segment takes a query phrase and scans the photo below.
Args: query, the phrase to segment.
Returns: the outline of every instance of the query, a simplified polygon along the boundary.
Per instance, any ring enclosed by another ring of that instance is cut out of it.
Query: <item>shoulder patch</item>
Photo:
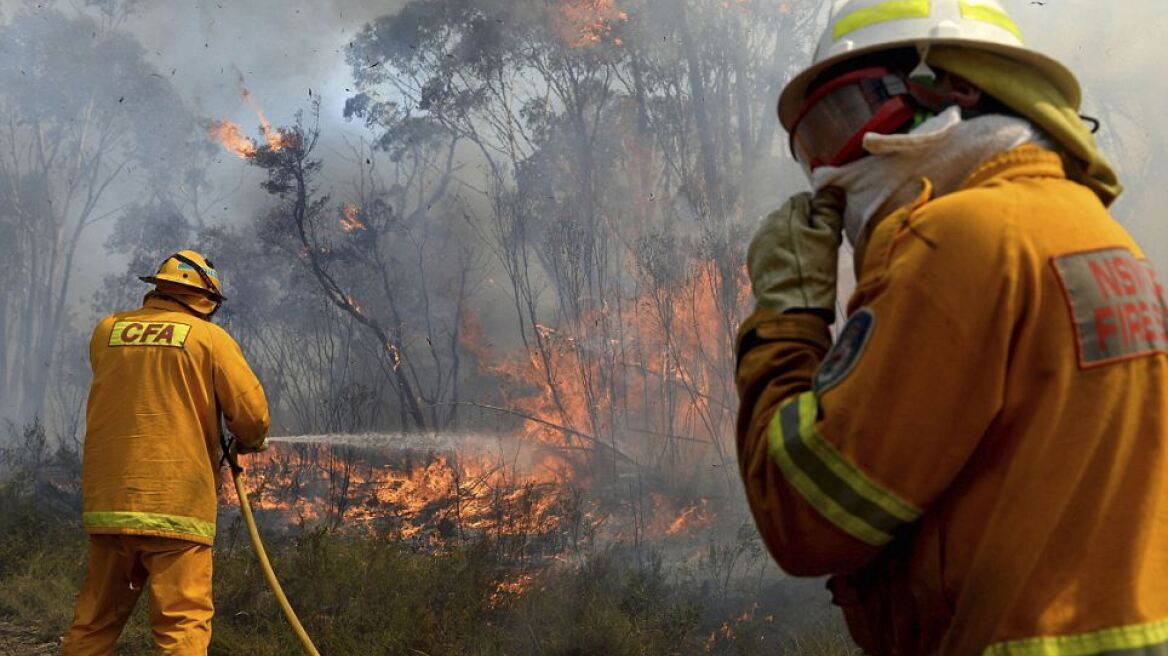
[[[1159,353],[1168,353],[1168,309],[1165,304],[1163,288],[1154,269],[1147,260],[1137,258],[1129,249],[1120,247],[1073,253],[1053,258],[1051,262],[1064,295],[1075,334],[1077,356],[1080,370]]]
[[[869,341],[875,326],[876,318],[874,312],[868,308],[862,308],[849,318],[816,374],[813,381],[814,392],[818,396],[842,382],[853,370]]]
[[[189,324],[174,322],[131,321],[123,320],[115,322],[109,336],[108,346],[112,347],[135,346],[155,346],[183,348],[191,328]]]

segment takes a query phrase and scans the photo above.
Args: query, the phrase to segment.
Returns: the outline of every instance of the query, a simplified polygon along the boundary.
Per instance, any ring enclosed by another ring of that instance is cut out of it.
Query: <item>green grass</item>
[[[512,576],[501,566],[488,544],[479,544],[444,555],[417,554],[387,542],[345,539],[317,533],[276,549],[275,567],[282,575],[286,591],[323,654],[613,654],[680,654],[700,652],[705,636],[699,632],[700,609],[670,588],[658,567],[629,565],[618,551],[599,555],[579,569],[557,568],[533,575],[522,594],[499,590]],[[221,613],[216,625],[214,653],[288,654],[296,649],[271,594],[259,583],[260,575],[249,552],[239,549],[220,556],[216,577],[216,597]]]

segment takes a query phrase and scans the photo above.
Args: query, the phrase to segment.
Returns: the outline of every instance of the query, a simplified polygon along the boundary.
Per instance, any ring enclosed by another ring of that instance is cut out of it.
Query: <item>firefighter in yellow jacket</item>
[[[1168,654],[1168,326],[1163,284],[1139,247],[1106,210],[1121,188],[1078,114],[1080,91],[1074,76],[1056,61],[1025,48],[1010,16],[993,0],[837,0],[814,64],[785,87],[778,114],[817,193],[798,195],[764,221],[747,255],[758,308],[739,330],[737,382],[741,400],[737,438],[741,472],[756,522],[776,561],[794,575],[825,576],[856,640],[869,654],[1036,655]],[[854,246],[857,284],[833,344],[837,254],[843,232]]]
[[[89,566],[63,652],[68,656],[109,654],[144,587],[149,589],[150,619],[155,642],[163,654],[205,654],[210,640],[212,614],[212,545],[215,533],[221,412],[244,454],[262,448],[270,422],[264,391],[233,338],[209,320],[223,301],[218,275],[206,257],[186,249],[166,258],[156,274],[142,279],[155,285],[140,309],[109,315],[97,325],[89,345],[93,380],[88,400],[82,476],[83,524],[91,539]]]

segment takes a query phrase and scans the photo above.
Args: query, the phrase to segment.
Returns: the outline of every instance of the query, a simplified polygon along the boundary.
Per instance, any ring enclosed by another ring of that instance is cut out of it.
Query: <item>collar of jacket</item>
[[[995,180],[1006,180],[1021,177],[1066,178],[1062,161],[1058,154],[1033,144],[1027,144],[995,156],[977,167],[954,192],[986,185]],[[933,183],[927,178],[921,178],[922,190],[915,200],[870,223],[866,230],[859,246],[854,252],[855,273],[862,283],[866,264],[875,265],[875,258],[883,258],[900,228],[907,223],[911,215],[933,199]]]
[[[206,316],[201,314],[185,304],[160,293],[155,291],[152,291],[147,293],[143,300],[143,307],[148,308],[181,312],[206,320]]]

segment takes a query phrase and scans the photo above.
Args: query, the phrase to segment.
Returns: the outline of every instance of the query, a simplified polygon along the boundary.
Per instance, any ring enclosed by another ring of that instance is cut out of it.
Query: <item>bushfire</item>
[[[662,276],[631,252],[624,263],[625,291],[603,302],[582,299],[576,312],[542,323],[531,316],[523,344],[504,349],[485,338],[473,312],[459,312],[458,342],[483,379],[498,382],[482,405],[511,419],[492,449],[482,449],[483,437],[465,441],[450,435],[441,447],[416,445],[417,436],[355,444],[350,437],[285,442],[252,459],[248,479],[260,514],[284,526],[372,532],[437,547],[455,538],[482,534],[521,535],[562,548],[566,535],[591,535],[628,543],[648,538],[687,541],[723,523],[741,520],[739,496],[727,501],[718,495],[737,486],[730,443],[734,407],[729,317],[741,315],[749,298],[742,272],[726,272],[713,260],[692,262],[681,273]],[[629,17],[611,0],[570,0],[557,6],[551,21],[569,47],[616,41],[615,27]],[[261,149],[232,122],[213,122],[212,135],[228,149],[246,159]],[[342,203],[335,229],[367,244],[374,233],[358,204]],[[286,147],[285,134],[273,129],[243,83],[240,95],[256,112],[269,149]],[[382,310],[346,293],[340,297],[352,315],[376,318]],[[384,345],[395,371],[408,364],[392,340]]]
[[[214,120],[209,123],[208,132],[209,137],[218,142],[226,149],[245,159],[255,156],[259,149],[256,141],[244,135],[239,124],[228,120]],[[255,102],[250,91],[244,85],[241,77],[240,84],[240,94],[242,98],[256,113],[259,119],[262,133],[269,148],[274,151],[278,151],[290,145],[290,136],[272,127],[263,112]]]
[[[360,208],[356,205],[351,203],[345,203],[342,208],[342,217],[339,223],[342,230],[347,233],[366,230],[366,225],[359,217]]]
[[[699,485],[700,475],[671,479],[661,472],[710,471],[735,481],[732,462],[722,457],[731,419],[728,403],[711,392],[726,386],[719,378],[727,367],[711,344],[720,330],[717,273],[713,265],[702,267],[675,289],[647,291],[627,304],[631,311],[620,313],[605,305],[590,311],[578,328],[537,325],[540,347],[499,353],[470,314],[462,318],[462,343],[485,375],[499,381],[500,406],[515,420],[504,436],[425,436],[297,438],[252,458],[248,480],[260,514],[282,525],[375,533],[436,549],[472,536],[520,537],[554,554],[583,534],[597,540],[634,542],[648,539],[695,545],[714,531],[733,533],[741,518],[738,497],[694,493],[699,489],[726,489]],[[606,368],[618,356],[629,382],[617,392],[589,388],[586,381],[612,377]],[[612,339],[590,339],[587,325],[620,324]],[[357,221],[357,207],[349,204],[340,221]],[[663,457],[673,463],[672,469],[659,467]],[[683,359],[682,353],[711,355]]]
[[[289,145],[287,136],[272,127],[261,109],[255,102],[250,91],[244,85],[241,77],[240,84],[240,94],[243,99],[255,112],[259,120],[264,137],[270,147],[274,150],[280,150]]]
[[[238,124],[227,120],[215,120],[210,123],[208,131],[209,136],[227,149],[242,158],[253,157],[257,151],[256,143],[244,135]]]
[[[584,489],[594,483],[567,474],[560,459],[536,452],[516,460],[490,451],[492,442],[513,456],[515,446],[482,436],[469,436],[460,444],[428,445],[414,436],[367,436],[361,437],[300,437],[276,443],[263,453],[250,456],[246,463],[250,498],[262,521],[283,529],[324,529],[353,534],[389,537],[437,551],[477,537],[521,538],[549,557],[558,556],[578,540],[630,541],[647,539],[693,541],[716,522],[709,498],[680,503],[661,491],[645,495],[643,502],[628,498],[628,488]],[[231,505],[239,503],[229,485],[223,493]]]
[[[572,48],[581,48],[602,43],[609,40],[616,46],[622,45],[619,37],[612,36],[615,26],[628,20],[628,14],[616,6],[613,0],[569,0],[563,4],[559,11],[551,14],[552,26],[565,44]]]

